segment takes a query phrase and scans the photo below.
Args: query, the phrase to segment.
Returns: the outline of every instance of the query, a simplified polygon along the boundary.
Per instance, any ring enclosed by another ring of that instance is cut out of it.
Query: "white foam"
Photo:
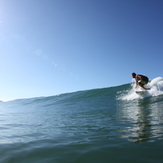
[[[135,83],[133,83],[131,84],[131,88],[130,90],[126,90],[124,94],[124,91],[119,99],[124,100],[131,100],[139,98],[143,98],[147,97],[154,96],[162,95],[163,93],[163,77],[158,77],[154,79],[149,82],[146,86],[148,88],[150,88],[150,90],[149,90],[143,95],[142,96],[135,93]],[[138,89],[137,87],[137,90],[141,90],[140,86]]]

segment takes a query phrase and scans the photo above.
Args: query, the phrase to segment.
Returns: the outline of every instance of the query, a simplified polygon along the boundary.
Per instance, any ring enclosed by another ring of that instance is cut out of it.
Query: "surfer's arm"
[[[138,79],[136,77],[136,87],[135,87],[136,89],[139,84],[138,83]]]
[[[136,84],[135,88],[137,88],[138,84]]]
[[[141,80],[141,77],[138,75],[137,74],[135,78],[136,82],[136,87],[135,87],[136,89],[139,84],[139,82],[137,81]]]

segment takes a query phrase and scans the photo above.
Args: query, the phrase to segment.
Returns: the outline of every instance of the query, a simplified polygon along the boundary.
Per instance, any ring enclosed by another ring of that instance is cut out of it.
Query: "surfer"
[[[144,87],[144,85],[148,83],[149,81],[148,77],[143,75],[138,75],[134,73],[132,73],[132,77],[135,78],[136,82],[136,87],[139,86],[143,88],[145,90],[149,90],[149,89]]]

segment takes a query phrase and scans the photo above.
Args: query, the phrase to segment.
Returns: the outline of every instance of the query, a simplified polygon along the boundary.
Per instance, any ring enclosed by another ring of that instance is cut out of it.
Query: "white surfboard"
[[[147,90],[136,90],[135,93],[139,95],[143,95],[148,92],[147,91]]]

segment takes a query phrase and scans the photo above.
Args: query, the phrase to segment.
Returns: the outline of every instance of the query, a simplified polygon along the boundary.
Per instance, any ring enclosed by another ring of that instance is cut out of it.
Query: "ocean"
[[[141,96],[136,94],[134,90],[134,83],[126,84],[118,86],[106,88],[81,91],[46,97],[41,97],[25,99],[19,99],[0,103],[0,163],[132,163],[163,163],[163,157],[163,81],[163,77],[158,77],[150,81],[148,85],[151,89],[145,94]]]

